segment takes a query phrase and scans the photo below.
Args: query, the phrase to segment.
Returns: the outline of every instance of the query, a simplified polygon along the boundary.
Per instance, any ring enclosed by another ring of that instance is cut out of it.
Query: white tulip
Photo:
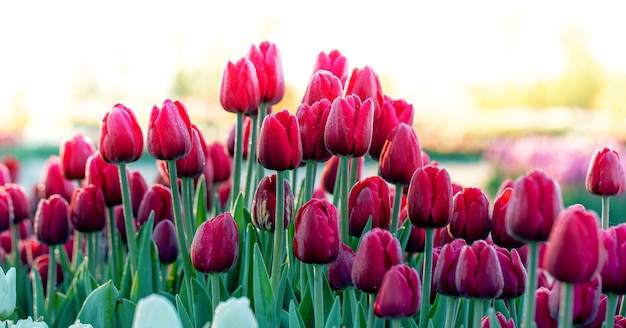
[[[92,328],[94,327],[90,324],[85,324],[81,323],[79,319],[78,319],[74,322],[75,323],[71,325],[67,328]]]
[[[256,328],[259,326],[255,316],[250,307],[250,301],[246,296],[239,298],[231,298],[224,302],[220,302],[216,308],[211,328],[234,327],[243,327]]]
[[[167,298],[161,295],[156,294],[152,294],[139,300],[136,307],[132,327],[135,328],[170,327],[175,328],[182,327],[182,323],[175,308]]]
[[[16,285],[15,268],[10,268],[5,274],[4,270],[0,266],[0,319],[4,319],[11,315],[14,311],[16,307]]]
[[[45,322],[40,319],[36,320],[38,321],[33,321],[32,317],[29,316],[27,319],[19,319],[14,327],[17,328],[48,328],[48,326]]]

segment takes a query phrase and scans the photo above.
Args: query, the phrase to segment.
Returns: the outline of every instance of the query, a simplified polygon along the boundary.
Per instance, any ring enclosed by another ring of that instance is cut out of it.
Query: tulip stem
[[[195,228],[195,221],[193,218],[193,214],[192,203],[193,195],[192,178],[185,177],[181,179],[182,181],[182,197],[184,209],[183,211],[184,219],[184,224],[186,236],[185,240],[186,240],[187,249],[189,249],[194,235]]]
[[[119,262],[118,253],[118,244],[116,224],[115,214],[114,207],[110,206],[108,209],[108,219],[107,224],[109,233],[107,234],[108,248],[109,248],[108,253],[109,260],[108,264],[110,268],[112,279],[115,285],[119,286],[120,278],[119,280],[118,266]],[[127,220],[124,218],[125,222]],[[87,259],[89,262],[89,257]]]
[[[573,284],[569,283],[562,282],[561,285],[562,286],[560,303],[559,308],[559,319],[558,328],[568,328],[573,327],[573,304],[574,288]]]
[[[394,319],[390,320],[390,324],[391,328],[400,328],[402,327],[401,323],[401,319],[395,318],[397,319]]]
[[[323,265],[313,265],[314,283],[315,296],[314,299],[315,304],[314,308],[315,328],[323,328],[325,324],[324,315],[323,289]]]
[[[350,161],[349,178],[350,176],[349,182],[348,189],[351,189],[356,183],[358,173],[358,169],[360,160],[359,158],[351,158]]]
[[[481,327],[481,322],[483,315],[484,301],[483,299],[475,298],[476,299],[472,299],[473,307],[472,326],[470,327]]]
[[[425,239],[424,262],[422,277],[423,277],[422,300],[420,307],[420,327],[427,327],[429,317],[430,305],[430,290],[432,275],[433,246],[434,232],[434,228],[425,228]],[[396,200],[401,196],[401,190],[399,197],[397,190],[396,191]],[[396,206],[394,204],[394,212]],[[398,189],[397,185],[396,189]]]
[[[56,292],[55,290],[56,284],[56,271],[57,267],[56,260],[55,250],[57,246],[55,245],[50,245],[49,248],[48,276],[47,283],[47,294],[45,306],[45,312],[47,316],[46,321],[52,324],[53,322],[53,314],[54,300]]]
[[[118,164],[123,205],[124,221],[126,233],[126,238],[131,260],[131,272],[135,273],[137,269],[138,253],[137,248],[135,226],[133,223],[134,217],[133,213],[127,172],[125,163]],[[115,228],[114,224],[111,228]]]
[[[245,193],[245,197],[247,206],[250,207],[253,199],[253,186],[256,186],[257,179],[253,179],[255,172],[255,166],[259,164],[257,164],[256,146],[257,140],[257,122],[259,114],[251,116],[251,125],[250,138],[247,156],[247,167]]]
[[[258,126],[256,130],[257,135],[259,134],[263,125],[263,122],[267,114],[267,103],[263,102],[259,105],[259,110],[257,116],[257,122]],[[255,181],[254,185],[256,186],[265,175],[265,168],[255,158],[254,161],[256,164],[256,172]]]
[[[86,234],[87,239],[88,243],[87,245],[88,249],[88,256],[87,258],[89,271],[94,278],[94,279],[98,280],[96,277],[96,266],[98,262],[96,258],[97,257],[96,253],[96,248],[98,247],[97,242],[97,237],[96,232],[91,232]]]
[[[350,157],[346,156],[341,156],[339,162],[339,173],[338,171],[340,186],[340,232],[341,240],[344,244],[349,245],[349,229],[348,231],[349,224],[348,219],[349,214],[348,209],[348,195],[349,187],[348,189],[349,175],[348,169],[349,165]]]
[[[244,114],[240,112],[237,113],[236,129],[235,144],[234,156],[233,181],[230,198],[230,205],[231,209],[240,191],[241,177],[241,170],[243,151],[242,147],[243,143],[243,128]],[[173,185],[176,180],[171,180]]]
[[[12,233],[12,249],[14,264],[15,269],[16,267],[16,275],[21,272],[20,271],[21,265],[21,261],[19,249],[19,243],[20,237],[19,228],[19,224],[13,223],[12,225],[11,223]]]
[[[609,197],[607,196],[602,196],[602,203],[601,222],[601,228],[607,231],[610,225],[609,220],[609,214],[610,204]]]
[[[401,201],[403,193],[403,184],[395,184],[395,190],[394,201],[389,231],[395,236],[398,229],[398,224],[400,211]]]
[[[538,241],[532,241],[529,243],[528,260],[528,284],[524,296],[524,310],[522,326],[531,328],[535,326],[535,292],[537,288],[538,247]]]
[[[80,248],[82,237],[82,233],[77,230],[74,230],[73,236],[74,234],[73,244],[71,264],[71,268],[73,272],[77,269],[81,262],[80,252],[81,252]]]
[[[446,328],[455,326],[456,317],[458,312],[459,303],[460,299],[458,297],[452,296],[446,296],[447,299],[446,320],[445,326]]]
[[[375,322],[376,324],[376,317],[373,310],[376,296],[376,294],[369,294],[369,303],[368,318],[368,322],[367,327],[376,327]]]
[[[605,327],[614,327],[615,319],[615,315],[618,302],[619,294],[609,293],[607,295],[607,304],[605,322],[606,323]]]
[[[271,273],[271,284],[277,300],[278,298],[281,267],[283,255],[284,223],[284,185],[285,171],[277,171],[276,190],[276,209],[274,223],[274,242]]]
[[[210,273],[211,287],[212,297],[211,302],[212,300],[212,307],[213,313],[215,316],[215,311],[220,301],[220,278],[218,273],[212,273],[211,275]]]
[[[317,163],[313,160],[306,160],[306,173],[304,185],[304,197],[302,202],[305,203],[309,201],[312,197],[314,191],[315,179]]]

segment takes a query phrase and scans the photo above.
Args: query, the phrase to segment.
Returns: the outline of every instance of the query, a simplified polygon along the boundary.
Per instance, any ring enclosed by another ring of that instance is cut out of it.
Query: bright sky
[[[209,60],[220,68],[229,60],[237,60],[246,53],[250,45],[269,39],[281,50],[287,84],[304,92],[317,53],[338,49],[347,56],[351,68],[369,65],[377,71],[393,97],[406,99],[420,108],[448,109],[464,107],[466,99],[454,92],[459,85],[477,81],[517,81],[556,75],[563,64],[564,54],[559,41],[563,29],[575,25],[583,28],[587,35],[591,52],[603,66],[626,72],[626,45],[623,41],[626,23],[623,17],[626,5],[620,1],[508,1],[488,0],[466,1],[388,1],[369,4],[353,1],[326,0],[311,2],[278,0],[250,1],[119,1],[94,2],[61,0],[57,1],[5,1],[0,7],[0,129],[9,129],[8,117],[15,115],[15,108],[28,117],[27,134],[46,130],[46,135],[37,135],[42,139],[68,134],[67,117],[76,110],[72,95],[92,76],[103,90],[115,97],[85,108],[93,117],[101,117],[116,102],[122,102],[135,110],[140,117],[168,97],[173,76],[179,67],[194,68]]]

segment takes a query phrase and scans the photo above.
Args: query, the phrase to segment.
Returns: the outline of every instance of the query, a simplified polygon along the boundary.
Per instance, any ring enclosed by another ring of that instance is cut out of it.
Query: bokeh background
[[[348,58],[350,69],[370,65],[379,75],[384,93],[394,98],[403,98],[415,106],[415,127],[422,146],[435,159],[446,165],[457,184],[483,186],[492,196],[503,178],[514,178],[538,166],[560,181],[567,202],[600,203],[584,191],[584,177],[591,154],[600,147],[610,146],[621,151],[626,137],[626,81],[625,4],[620,1],[599,0],[591,1],[485,1],[404,1],[366,2],[325,0],[310,2],[278,0],[254,1],[57,1],[8,1],[0,4],[0,155],[14,155],[25,163],[20,178],[25,185],[36,182],[46,157],[57,152],[60,141],[78,131],[97,141],[101,117],[118,101],[133,109],[145,126],[150,109],[167,98],[181,100],[187,107],[193,121],[202,127],[206,140],[224,140],[235,117],[221,109],[217,93],[224,65],[245,55],[250,45],[269,39],[281,50],[287,90],[286,98],[276,107],[295,111],[310,77],[318,52],[338,49]],[[146,170],[154,169],[149,159],[143,164]]]

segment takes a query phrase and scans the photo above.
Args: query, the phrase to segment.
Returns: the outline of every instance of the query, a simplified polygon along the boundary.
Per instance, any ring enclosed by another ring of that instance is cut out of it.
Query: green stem
[[[107,226],[109,233],[107,234],[108,248],[108,264],[110,268],[113,281],[116,286],[119,286],[120,278],[118,275],[119,261],[122,260],[118,258],[118,244],[117,231],[115,222],[115,218],[114,207],[110,206],[112,207],[108,207],[108,215]],[[126,218],[123,219],[126,221]],[[123,215],[126,216],[126,214]]]
[[[52,324],[54,320],[53,315],[54,300],[56,293],[55,289],[56,287],[56,268],[57,270],[55,248],[56,250],[57,245],[50,245],[49,248],[48,276],[47,285],[47,294],[45,306],[45,310],[47,317],[46,321]]]
[[[284,185],[285,171],[277,171],[276,190],[276,207],[274,223],[274,242],[271,272],[271,284],[277,300],[278,298],[280,279],[280,273],[283,256],[284,240],[283,242],[284,226]]]
[[[122,163],[118,164],[119,170],[119,175],[121,187],[123,205],[124,221],[126,233],[126,238],[131,260],[131,272],[135,273],[137,269],[138,255],[135,227],[133,223],[134,218],[133,214],[128,177],[126,171],[126,164]],[[176,180],[171,180],[175,183],[176,183]],[[113,224],[112,228],[116,226]]]
[[[376,294],[369,294],[369,303],[368,318],[368,322],[367,327],[375,327],[376,316],[375,315],[373,309],[375,301]]]
[[[323,328],[325,324],[324,312],[323,291],[323,269],[322,265],[313,265],[314,281],[315,287],[314,285],[315,295],[314,299],[315,305],[314,309],[315,327],[318,328]]]
[[[193,212],[192,205],[194,195],[192,183],[193,182],[191,178],[186,177],[182,179],[182,193],[184,221],[183,224],[185,228],[186,240],[187,249],[189,249],[194,235],[195,227],[193,216]]]
[[[220,277],[218,273],[212,273],[210,276],[211,283],[212,303],[212,308],[214,314],[216,309],[220,301]]]
[[[471,327],[481,327],[481,322],[483,315],[484,300],[482,299],[473,299],[473,311],[472,322],[473,322]]]
[[[162,284],[161,286],[162,290],[167,292],[168,290],[168,265],[166,264],[161,263],[160,265],[161,283]]]
[[[514,298],[516,299],[512,299],[508,300],[509,310],[510,317],[513,318],[516,325],[517,326],[519,326],[519,320],[517,310],[517,302],[518,298]]]
[[[446,296],[447,300],[446,319],[445,327],[453,327],[455,326],[456,318],[458,312],[459,302],[460,298],[453,296]]]
[[[345,298],[345,293],[348,293],[348,297],[350,305],[350,307],[352,315],[352,326],[357,328],[360,324],[359,319],[359,312],[358,305],[356,297],[356,293],[355,288],[348,288],[344,293],[344,300]]]
[[[400,209],[403,192],[403,185],[399,184],[395,184],[395,192],[393,208],[392,213],[390,226],[389,230],[395,237],[398,227]]]
[[[358,169],[360,158],[351,158],[350,162],[349,175],[349,185],[348,189],[351,189],[357,181]]]
[[[21,261],[19,249],[19,239],[20,241],[19,225],[14,223],[11,224],[12,234],[12,247],[13,259],[14,263],[13,264],[16,269],[16,277],[21,267]]]
[[[75,271],[78,267],[82,261],[82,253],[80,245],[81,245],[82,239],[82,233],[81,233],[77,230],[75,230],[73,235],[74,235],[72,250],[73,255],[71,261],[71,267],[72,271]]]
[[[257,181],[254,179],[255,167],[257,164],[257,146],[257,123],[259,114],[251,116],[251,121],[250,142],[249,144],[247,158],[247,169],[245,191],[246,203],[249,208],[251,206],[253,198],[253,188],[257,185],[252,181]]]
[[[267,104],[265,103],[261,103],[259,109],[257,116],[258,116],[257,121],[258,127],[256,131],[257,135],[260,133],[265,117],[267,114]],[[255,158],[254,162],[256,163],[256,173],[254,186],[256,186],[265,175],[265,169]]]
[[[232,208],[238,195],[240,191],[241,177],[241,167],[242,163],[243,151],[242,147],[243,143],[243,128],[244,114],[238,111],[237,115],[235,145],[234,155],[233,182],[231,190],[230,201],[230,207]]]
[[[573,327],[573,303],[574,289],[574,285],[570,283],[566,283],[562,282],[561,285],[561,296],[559,308],[559,313],[558,328],[568,328]]]
[[[304,196],[303,203],[307,202],[311,199],[314,192],[315,181],[316,175],[317,163],[313,160],[307,160],[306,165],[306,172],[304,189]]]
[[[426,228],[425,244],[424,257],[424,263],[422,275],[423,279],[422,290],[422,300],[420,308],[420,327],[427,327],[429,317],[430,305],[430,290],[432,275],[431,277],[432,268],[434,229],[435,228]],[[396,199],[398,196],[396,191],[396,193]]]
[[[601,222],[601,228],[607,231],[610,225],[609,220],[609,215],[610,203],[609,199],[611,199],[607,196],[602,196],[602,205]]]
[[[538,241],[529,242],[528,263],[528,284],[524,296],[524,310],[522,327],[535,327],[535,293],[537,286],[537,277],[538,255]]]
[[[85,234],[88,240],[88,255],[87,260],[88,258],[88,268],[93,277],[97,279],[96,276],[96,267],[98,263],[97,256],[97,246],[98,248],[97,241],[97,232],[93,232]]]
[[[615,315],[618,302],[619,295],[613,293],[609,293],[608,295],[607,293],[607,305],[605,321],[605,327],[614,327],[615,319]]]
[[[390,320],[390,324],[391,328],[401,328],[401,319],[397,318],[396,319],[392,319]]]
[[[340,231],[341,241],[348,246],[349,242],[349,225],[348,218],[349,214],[348,209],[348,184],[349,180],[348,169],[350,157],[346,157],[342,156],[339,162],[339,171],[335,181],[341,180],[340,185]]]

